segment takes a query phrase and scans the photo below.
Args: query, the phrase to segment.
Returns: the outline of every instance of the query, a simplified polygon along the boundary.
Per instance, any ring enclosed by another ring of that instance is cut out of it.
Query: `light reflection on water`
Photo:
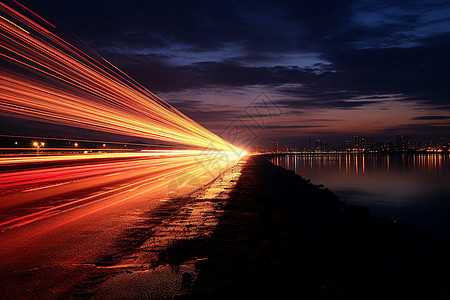
[[[365,155],[361,154],[319,155],[289,155],[276,157],[270,160],[275,164],[293,170],[304,178],[309,179],[315,184],[323,184],[347,203],[368,206],[373,216],[417,224],[423,228],[430,229],[436,235],[450,240],[450,154],[425,154]]]

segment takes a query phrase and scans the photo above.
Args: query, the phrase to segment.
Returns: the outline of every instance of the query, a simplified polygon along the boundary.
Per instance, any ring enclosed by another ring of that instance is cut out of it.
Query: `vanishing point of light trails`
[[[0,114],[117,134],[171,142],[198,147],[227,151],[240,151],[240,150],[195,122],[147,90],[78,39],[66,39],[60,35],[57,27],[16,1],[12,0],[7,4],[0,2],[0,70],[2,78],[0,82]]]

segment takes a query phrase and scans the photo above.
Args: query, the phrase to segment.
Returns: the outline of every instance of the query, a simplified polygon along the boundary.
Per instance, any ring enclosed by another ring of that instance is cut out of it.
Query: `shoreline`
[[[433,239],[429,234],[412,225],[375,219],[369,215],[366,207],[347,205],[329,190],[319,187],[291,171],[271,164],[268,160],[269,155],[249,156],[241,176],[230,196],[216,230],[210,237],[178,241],[160,254],[160,262],[175,265],[194,259],[198,260],[195,265],[198,273],[190,294],[177,296],[186,299],[243,297],[252,298],[294,298],[298,297],[324,299],[450,299],[450,242]]]
[[[359,156],[343,155],[308,156],[291,155],[272,157],[268,159],[276,165],[292,170],[316,184],[323,184],[347,204],[365,206],[369,208],[369,214],[375,218],[384,218],[390,221],[398,221],[418,225],[421,229],[432,232],[435,238],[450,240],[450,205],[448,201],[450,197],[450,189],[448,185],[450,178],[449,156],[445,155],[412,155],[389,155],[385,156],[363,155]]]

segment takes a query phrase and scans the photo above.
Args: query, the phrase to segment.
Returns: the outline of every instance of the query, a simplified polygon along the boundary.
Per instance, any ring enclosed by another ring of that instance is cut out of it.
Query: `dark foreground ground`
[[[373,219],[369,216],[366,208],[346,205],[330,191],[314,185],[293,172],[270,164],[265,156],[252,156],[248,161],[225,209],[216,231],[210,237],[179,241],[160,254],[160,262],[176,265],[197,258],[195,265],[198,272],[190,294],[177,296],[181,299],[217,298],[230,299],[287,299],[291,298],[306,299],[450,299],[450,247],[448,242],[432,239],[431,234],[419,230],[416,226]],[[193,275],[185,273],[182,278],[188,286],[191,282]]]

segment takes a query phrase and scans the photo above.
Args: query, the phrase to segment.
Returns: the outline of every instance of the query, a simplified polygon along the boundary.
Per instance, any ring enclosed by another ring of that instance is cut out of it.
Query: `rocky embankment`
[[[308,299],[450,299],[450,247],[448,242],[432,239],[431,235],[412,225],[371,218],[366,208],[346,205],[329,190],[314,185],[293,172],[271,164],[265,156],[254,156],[249,158],[240,178],[232,193],[216,231],[209,237],[180,241],[161,253],[159,260],[176,265],[195,258],[198,275],[183,274],[187,285],[196,277],[189,294],[177,297],[191,299],[207,298],[212,299],[287,299],[291,298]]]

